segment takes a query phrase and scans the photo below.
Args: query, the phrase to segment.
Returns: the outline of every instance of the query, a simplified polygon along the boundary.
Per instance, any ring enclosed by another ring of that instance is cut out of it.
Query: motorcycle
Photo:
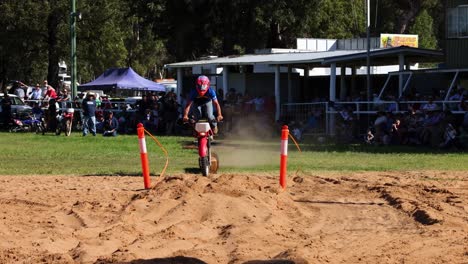
[[[57,116],[57,126],[55,134],[60,135],[62,131],[65,132],[65,136],[70,136],[72,129],[73,120],[74,114],[74,108],[67,108],[67,109],[60,114],[60,112]]]
[[[14,118],[8,123],[9,131],[10,133],[17,132],[23,132],[27,131],[26,128],[23,123],[20,119],[16,119]]]
[[[203,176],[207,176],[211,173],[216,173],[219,167],[219,158],[217,154],[212,151],[212,142],[214,133],[208,121],[204,120],[200,120],[196,123],[194,120],[190,120],[195,132],[195,136],[197,140],[199,159],[199,166],[201,170]]]
[[[11,121],[9,125],[9,131],[12,132],[30,132],[43,133],[45,129],[44,126],[43,122],[40,118],[36,118],[36,116],[32,116],[27,119],[23,120],[18,119],[14,118]]]

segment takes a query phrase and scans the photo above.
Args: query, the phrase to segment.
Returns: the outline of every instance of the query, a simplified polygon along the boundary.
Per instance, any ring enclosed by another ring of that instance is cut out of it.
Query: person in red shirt
[[[54,88],[52,86],[48,85],[47,86],[47,90],[45,94],[44,99],[56,99],[58,97],[56,92]]]

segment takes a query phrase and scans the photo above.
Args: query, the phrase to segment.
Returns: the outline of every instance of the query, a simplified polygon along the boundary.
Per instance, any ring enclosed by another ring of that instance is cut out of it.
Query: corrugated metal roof
[[[179,68],[206,65],[207,66],[213,65],[217,66],[266,64],[271,65],[309,65],[326,66],[332,63],[341,62],[348,62],[359,61],[366,58],[367,54],[367,50],[341,50],[318,52],[302,52],[298,50],[297,52],[265,54],[256,54],[233,56],[193,61],[180,62],[165,65],[169,68]],[[376,58],[390,58],[398,63],[398,54],[402,54],[406,56],[413,56],[412,61],[419,62],[428,62],[441,61],[443,58],[443,52],[436,50],[423,49],[403,46],[400,47],[371,50],[370,56],[374,59],[373,64],[378,65]],[[388,61],[380,59],[382,65],[390,65]]]
[[[166,66],[170,68],[178,68],[205,65],[214,65],[218,66],[231,65],[243,65],[266,64],[274,65],[281,64],[302,64],[306,63],[311,64],[321,64],[323,60],[333,57],[350,55],[366,52],[361,50],[336,50],[338,51],[315,52],[298,52],[284,53],[249,55],[232,56],[210,59],[194,61],[190,61],[167,64]]]

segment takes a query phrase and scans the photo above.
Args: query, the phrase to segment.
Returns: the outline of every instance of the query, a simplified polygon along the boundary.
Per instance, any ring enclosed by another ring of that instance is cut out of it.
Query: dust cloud
[[[231,126],[231,124],[224,124],[224,137],[219,146],[215,146],[215,152],[219,153],[221,166],[226,167],[244,167],[269,166],[279,164],[280,155],[279,150],[280,149],[279,126],[272,122],[265,116],[256,116],[250,115],[243,118]]]

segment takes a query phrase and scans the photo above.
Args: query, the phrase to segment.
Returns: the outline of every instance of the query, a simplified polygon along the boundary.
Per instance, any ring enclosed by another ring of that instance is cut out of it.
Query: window
[[[447,18],[448,26],[448,37],[451,38],[468,37],[468,6],[464,5],[465,6],[459,6],[455,8],[449,8],[448,11],[448,20]]]

